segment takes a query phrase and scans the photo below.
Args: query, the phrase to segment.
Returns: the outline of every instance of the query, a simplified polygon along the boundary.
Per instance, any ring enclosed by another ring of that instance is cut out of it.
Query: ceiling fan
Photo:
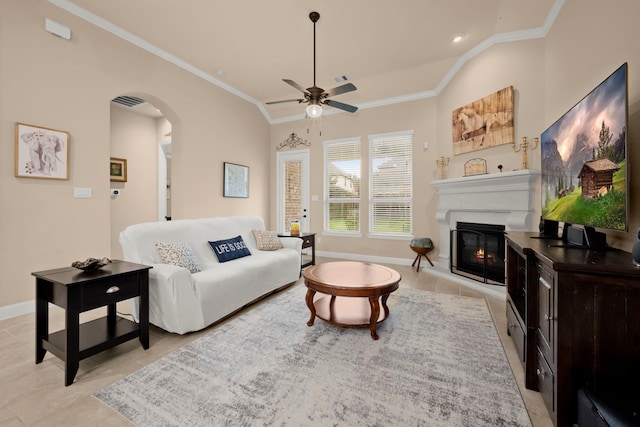
[[[332,100],[326,98],[333,96],[357,90],[356,86],[351,83],[348,83],[325,91],[324,89],[316,86],[316,35],[315,26],[320,17],[319,12],[310,12],[309,17],[313,23],[314,29],[314,67],[313,86],[304,90],[298,83],[288,79],[283,79],[283,81],[298,90],[304,94],[304,98],[267,102],[267,105],[291,102],[308,103],[306,110],[307,115],[312,118],[321,117],[323,104],[349,112],[353,113],[357,111],[358,107]]]

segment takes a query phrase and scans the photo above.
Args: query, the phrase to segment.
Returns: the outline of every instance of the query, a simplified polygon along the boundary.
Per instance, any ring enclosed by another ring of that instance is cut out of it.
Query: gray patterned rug
[[[359,426],[531,426],[530,421],[484,300],[401,288],[389,297],[390,317],[378,326],[379,341],[372,341],[368,329],[332,327],[318,318],[312,327],[305,326],[309,316],[304,300],[305,286],[296,286],[219,327],[202,337],[94,394],[101,401],[138,426]]]

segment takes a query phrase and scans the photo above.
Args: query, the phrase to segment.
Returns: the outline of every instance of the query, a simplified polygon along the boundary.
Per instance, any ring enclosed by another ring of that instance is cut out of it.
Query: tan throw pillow
[[[156,243],[155,245],[164,263],[179,266],[188,269],[191,273],[195,273],[201,271],[198,260],[192,247],[187,243]]]
[[[257,248],[260,250],[270,251],[277,250],[283,248],[279,238],[278,239],[277,233],[273,231],[257,230],[252,230],[254,236],[256,241]]]

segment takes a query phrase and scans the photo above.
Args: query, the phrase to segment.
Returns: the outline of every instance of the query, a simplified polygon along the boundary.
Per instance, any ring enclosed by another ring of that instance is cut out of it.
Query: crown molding
[[[306,114],[297,114],[273,119],[263,103],[243,92],[221,81],[213,76],[135,35],[92,13],[68,0],[48,0],[48,2],[106,31],[201,78],[206,81],[255,105],[271,125],[297,121],[305,119]],[[556,0],[553,5],[542,27],[519,31],[493,35],[477,45],[462,55],[440,81],[434,89],[410,94],[376,100],[362,103],[357,107],[361,110],[397,104],[430,98],[438,95],[468,61],[496,44],[509,42],[543,38],[547,36],[566,0]],[[336,109],[324,112],[324,115],[340,114],[345,113]]]

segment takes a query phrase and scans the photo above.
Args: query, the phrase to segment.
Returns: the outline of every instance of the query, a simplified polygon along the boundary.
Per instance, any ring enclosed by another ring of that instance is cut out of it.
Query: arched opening
[[[135,94],[118,96],[111,101],[111,134],[110,157],[120,176],[113,176],[113,171],[110,178],[111,198],[110,208],[111,228],[111,258],[123,258],[119,240],[119,233],[129,225],[143,222],[164,221],[171,218],[171,152],[173,125],[167,116],[175,116],[162,102],[148,95]],[[120,166],[127,168],[122,171],[118,170]]]

